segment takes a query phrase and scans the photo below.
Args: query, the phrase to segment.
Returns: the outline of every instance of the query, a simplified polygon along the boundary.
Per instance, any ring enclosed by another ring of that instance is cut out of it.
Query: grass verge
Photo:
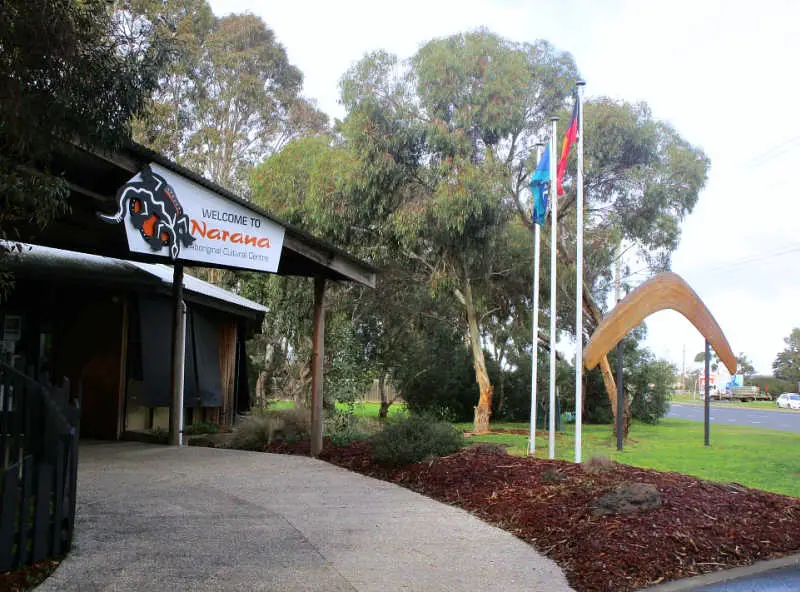
[[[380,403],[374,402],[360,402],[353,405],[353,414],[359,417],[378,418],[380,407]],[[269,408],[275,410],[289,409],[294,408],[294,401],[288,400],[279,400],[271,402]],[[406,408],[404,404],[396,403],[390,406],[388,413],[389,417],[406,414]],[[336,403],[337,410],[344,412],[349,409],[349,405],[340,403]]]
[[[800,435],[777,431],[744,427],[711,425],[710,447],[703,446],[703,424],[686,420],[665,419],[655,426],[634,422],[631,427],[630,438],[622,452],[618,451],[609,425],[583,425],[583,460],[595,455],[603,455],[628,465],[681,473],[715,481],[734,482],[760,489],[800,497],[800,456],[796,452],[800,447]],[[510,453],[521,456],[526,454],[528,435],[505,433],[471,437],[471,442],[488,442],[506,445]],[[574,460],[574,425],[565,425],[565,431],[556,435],[556,459]],[[547,458],[547,432],[537,433],[536,444],[536,457]],[[525,423],[497,424],[493,429],[527,429]],[[465,430],[471,429],[471,423],[456,425]]]
[[[711,446],[703,447],[703,423],[677,419],[664,419],[654,426],[634,421],[631,428],[630,438],[622,452],[616,452],[616,443],[609,425],[583,425],[583,460],[595,455],[603,455],[628,465],[687,474],[714,481],[735,482],[754,488],[800,497],[800,456],[796,452],[800,447],[800,435],[784,432],[746,427],[711,425]],[[511,454],[522,456],[527,454],[527,434],[494,433],[470,438],[470,442],[489,442],[506,446]],[[574,425],[565,424],[565,431],[556,435],[556,458],[574,461]],[[354,414],[363,417],[378,417],[379,403],[359,403],[354,406]],[[537,432],[536,445],[536,457],[547,458],[548,444],[546,432]],[[492,430],[527,430],[530,426],[524,422],[498,422],[492,424]],[[277,401],[271,407],[277,409],[294,407],[292,401]],[[390,415],[407,413],[404,405],[390,406]],[[472,422],[454,424],[466,432],[472,429]]]

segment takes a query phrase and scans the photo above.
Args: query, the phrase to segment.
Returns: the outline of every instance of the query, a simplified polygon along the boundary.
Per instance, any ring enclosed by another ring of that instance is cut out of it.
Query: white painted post
[[[583,359],[583,323],[582,319],[583,305],[582,301],[583,283],[583,230],[584,190],[583,167],[583,89],[585,85],[585,81],[579,80],[577,84],[576,100],[578,104],[578,119],[576,213],[577,222],[576,237],[576,326],[575,385],[575,401],[576,405],[575,426],[575,462],[580,463],[582,459],[582,408],[583,404],[582,381]]]
[[[556,301],[557,297],[556,288],[557,252],[557,207],[558,203],[557,182],[557,164],[555,138],[556,140],[558,116],[551,118],[552,129],[550,141],[550,185],[551,217],[551,237],[550,246],[551,250],[550,293],[550,333],[549,400],[550,411],[549,416],[548,436],[549,458],[553,459],[555,455],[555,445],[556,377],[556,324],[557,310]]]

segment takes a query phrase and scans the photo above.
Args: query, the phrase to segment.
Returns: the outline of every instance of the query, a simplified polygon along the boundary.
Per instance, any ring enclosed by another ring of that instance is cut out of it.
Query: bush
[[[427,415],[413,415],[386,423],[384,429],[372,438],[372,456],[375,461],[384,465],[397,466],[420,461],[429,457],[439,457],[454,453],[466,445],[463,434],[450,424]]]
[[[336,410],[326,417],[324,421],[324,435],[330,438],[332,444],[339,446],[343,446],[348,444],[354,440],[364,439],[368,438],[380,431],[381,423],[374,418],[362,417],[356,416],[351,406],[348,411],[340,411]]]
[[[770,376],[766,376],[756,375],[745,379],[745,385],[758,386],[761,391],[769,394],[772,399],[776,398],[781,394],[785,392],[797,392],[797,383],[780,379]]]
[[[221,430],[219,426],[209,421],[199,421],[201,422],[194,423],[184,427],[183,433],[187,435],[212,434],[217,433]]]
[[[437,360],[423,373],[415,372],[407,377],[404,373],[405,369],[399,370],[398,385],[409,410],[413,413],[422,414],[452,421],[468,421],[472,419],[478,398],[478,390],[470,352],[461,343],[443,348],[438,353],[430,352],[430,360]]]
[[[593,455],[592,457],[582,463],[582,467],[586,473],[593,474],[605,473],[614,469],[615,463],[605,455]]]
[[[310,418],[307,411],[300,409],[287,409],[283,410],[268,410],[261,413],[253,413],[241,417],[235,426],[230,447],[239,449],[261,451],[274,442],[286,441],[293,442],[310,438]]]
[[[492,382],[495,386],[492,421],[530,421],[531,389],[531,357],[527,356],[509,360],[511,367],[501,370],[494,360],[487,360],[487,365]],[[541,428],[545,425],[549,410],[549,357],[541,347],[538,359],[537,388],[537,423]],[[574,407],[574,369],[568,362],[558,359],[557,364],[556,380],[558,396],[558,409],[565,411]]]
[[[634,393],[631,402],[631,413],[632,417],[649,424],[656,424],[669,411],[669,390],[674,382],[675,370],[671,364],[663,360],[655,360],[647,356],[640,364],[632,370],[626,390]]]

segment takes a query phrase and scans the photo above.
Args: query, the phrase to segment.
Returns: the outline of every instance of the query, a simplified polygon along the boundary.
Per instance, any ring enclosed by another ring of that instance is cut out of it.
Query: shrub
[[[268,410],[261,413],[254,413],[241,417],[235,427],[230,447],[245,450],[263,450],[272,443],[282,441],[293,442],[310,438],[310,418],[307,411],[300,409],[286,409],[284,410]]]
[[[501,370],[494,361],[486,367],[495,388],[492,419],[503,421],[530,421],[531,389],[531,359],[527,354],[525,357],[510,359],[511,368]],[[537,426],[543,429],[546,425],[549,412],[549,359],[542,349],[538,358],[537,391]],[[557,363],[556,381],[558,397],[557,410],[565,411],[574,407],[574,370],[566,361],[559,359]],[[587,398],[586,405],[591,402]]]
[[[200,421],[184,427],[183,431],[185,435],[213,434],[220,432],[220,427],[212,422],[206,421]]]
[[[413,415],[386,423],[384,429],[372,438],[372,456],[376,462],[391,466],[397,466],[420,461],[429,457],[438,457],[450,454],[465,446],[464,435],[450,424],[425,415]]]
[[[630,408],[632,417],[649,424],[656,424],[669,411],[669,390],[674,382],[675,370],[671,364],[665,361],[643,356],[642,362],[631,370],[627,388],[628,392],[633,391],[633,395]]]
[[[585,472],[589,474],[595,474],[604,473],[613,470],[615,465],[614,461],[603,455],[593,455],[592,457],[582,463],[582,466]]]
[[[415,372],[405,377],[405,372],[410,372],[411,368],[399,371],[398,385],[409,410],[413,413],[429,415],[452,421],[467,421],[473,418],[474,411],[473,407],[477,403],[478,393],[470,352],[462,344],[457,344],[452,347],[444,348],[438,352],[430,352],[429,359],[438,361],[430,365],[424,373]]]
[[[336,410],[327,416],[324,421],[324,435],[330,438],[331,443],[337,446],[344,446],[355,440],[368,438],[375,434],[380,430],[381,424],[377,419],[365,417],[360,417],[354,414],[351,406],[347,411],[340,411]]]
[[[760,390],[768,394],[773,400],[781,394],[785,392],[796,392],[797,388],[797,383],[780,379],[770,376],[758,376],[747,377],[744,384],[749,385],[758,386]]]

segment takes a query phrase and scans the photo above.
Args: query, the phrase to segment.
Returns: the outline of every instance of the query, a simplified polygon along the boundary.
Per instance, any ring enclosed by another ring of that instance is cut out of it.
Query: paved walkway
[[[395,485],[361,476],[314,459],[193,447],[180,449],[134,443],[88,444],[81,447],[76,535],[73,552],[38,591],[165,590],[395,591],[515,590],[556,592],[570,590],[560,568],[514,536],[486,524],[459,509],[439,503]]]

